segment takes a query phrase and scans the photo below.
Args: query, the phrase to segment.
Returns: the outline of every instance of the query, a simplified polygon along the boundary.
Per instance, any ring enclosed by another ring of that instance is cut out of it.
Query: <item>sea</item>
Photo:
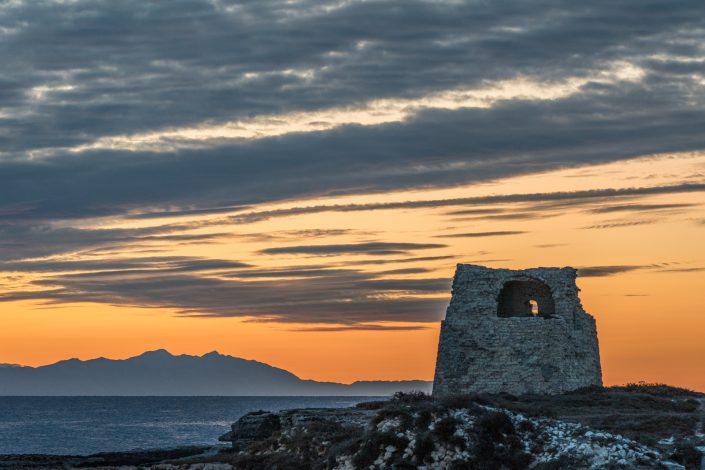
[[[374,400],[380,397],[202,397],[0,397],[0,454],[32,454],[87,455],[95,453],[173,447],[191,445],[212,445],[218,443],[218,437],[228,431],[232,423],[248,412],[259,410],[277,411],[282,409],[316,407],[348,407],[360,402]]]

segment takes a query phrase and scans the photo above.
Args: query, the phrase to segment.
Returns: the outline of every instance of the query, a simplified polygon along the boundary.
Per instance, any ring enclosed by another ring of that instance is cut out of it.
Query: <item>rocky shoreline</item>
[[[242,416],[221,439],[230,445],[102,454],[85,457],[65,456],[0,456],[0,468],[102,468],[173,470],[286,469],[464,469],[599,469],[603,468],[684,469],[705,470],[705,436],[703,430],[705,394],[665,386],[641,384],[622,387],[591,387],[574,392],[551,396],[474,395],[434,399],[421,393],[398,394],[389,401],[369,402],[342,409],[302,409],[277,412],[259,411]]]

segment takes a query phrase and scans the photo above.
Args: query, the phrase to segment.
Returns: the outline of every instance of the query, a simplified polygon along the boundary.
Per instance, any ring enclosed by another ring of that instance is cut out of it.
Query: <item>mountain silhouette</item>
[[[14,366],[10,367],[0,367],[0,396],[123,396],[290,396],[378,396],[389,395],[397,391],[423,390],[429,393],[432,383],[424,381],[362,381],[346,384],[301,379],[292,373],[261,362],[224,355],[214,351],[201,356],[173,355],[162,348],[122,360],[99,358],[88,360],[70,359],[39,367]]]

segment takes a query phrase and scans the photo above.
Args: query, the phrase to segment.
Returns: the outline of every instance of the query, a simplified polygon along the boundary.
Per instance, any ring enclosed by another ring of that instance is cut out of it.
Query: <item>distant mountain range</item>
[[[399,391],[421,390],[430,393],[431,382],[417,380],[405,381],[360,381],[349,384],[304,380],[287,371],[264,363],[211,352],[202,356],[174,355],[163,349],[149,352],[123,360],[100,358],[83,361],[75,358],[40,367],[28,367],[0,363],[0,396],[20,395],[27,396],[220,396],[383,396]]]

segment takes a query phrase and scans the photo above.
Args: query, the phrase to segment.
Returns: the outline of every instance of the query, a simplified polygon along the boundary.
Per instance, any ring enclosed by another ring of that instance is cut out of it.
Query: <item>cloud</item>
[[[705,271],[705,267],[683,267],[681,268],[674,268],[662,269],[658,272],[683,273],[696,272]]]
[[[425,326],[415,325],[395,325],[373,324],[354,324],[356,325],[338,326],[324,326],[314,327],[292,328],[287,331],[302,332],[330,332],[353,331],[415,331],[429,329]]]
[[[544,0],[530,7],[519,2],[432,2],[409,0],[334,3],[270,1],[265,3],[187,0],[174,5],[133,0],[116,3],[81,0],[69,2],[13,2],[0,7],[0,59],[4,66],[0,95],[0,196],[3,219],[40,221],[150,212],[156,217],[224,213],[250,205],[306,197],[448,186],[662,152],[704,150],[705,105],[701,6],[697,0],[686,0],[674,6],[664,0],[636,5],[599,1],[588,9],[556,0]],[[233,132],[251,132],[257,138],[235,142],[212,130],[225,126]],[[112,140],[119,136],[132,136],[132,151]],[[347,120],[340,117],[359,109],[371,111]],[[376,121],[379,110],[401,116]],[[179,142],[199,140],[198,148]],[[154,134],[161,145],[147,145]]]
[[[658,219],[642,219],[638,220],[619,220],[596,224],[588,226],[582,227],[582,229],[606,229],[644,225],[655,223]]]
[[[695,267],[679,266],[680,262],[662,262],[643,265],[618,265],[596,266],[582,267],[578,268],[578,275],[581,277],[603,277],[630,272],[637,271],[648,270],[657,273],[682,272],[697,272],[705,269],[702,267]]]
[[[264,269],[261,273],[255,267],[227,271],[229,266],[211,260],[180,260],[151,262],[151,269],[136,269],[74,273],[59,273],[32,281],[30,289],[18,289],[0,295],[0,301],[35,300],[50,304],[77,302],[94,302],[155,308],[171,309],[182,315],[211,317],[224,316],[245,317],[253,320],[302,323],[332,323],[349,325],[384,321],[423,322],[436,321],[442,317],[450,287],[450,279],[442,278],[403,279],[386,277],[384,273],[373,273],[350,269],[317,269],[313,272],[305,273],[296,266],[288,276],[285,269],[277,270],[279,275],[271,276],[272,271]],[[224,271],[225,277],[216,272],[206,273],[215,269]],[[444,298],[428,297],[432,294]]]
[[[578,277],[604,277],[640,270],[644,269],[651,266],[635,265],[608,265],[606,266],[600,266],[582,267],[578,268]]]
[[[671,185],[624,188],[609,188],[575,191],[566,191],[535,193],[521,193],[446,199],[419,200],[383,203],[373,203],[301,206],[283,209],[252,211],[234,215],[219,221],[223,223],[251,223],[278,217],[286,217],[328,212],[350,212],[380,210],[435,208],[457,206],[482,206],[494,204],[521,203],[559,203],[560,208],[610,200],[621,197],[629,197],[698,192],[705,192],[705,183],[683,183]],[[476,208],[449,212],[449,214],[474,213],[488,214],[500,212],[505,209]],[[527,210],[535,211],[548,208],[544,205],[530,206]]]
[[[280,254],[300,254],[318,256],[348,254],[370,254],[381,255],[402,254],[414,250],[442,248],[448,246],[443,244],[421,243],[403,243],[381,242],[369,242],[365,243],[343,244],[317,245],[306,245],[275,247],[260,250],[260,253],[269,255]]]
[[[160,257],[144,257],[113,259],[94,259],[48,260],[44,259],[38,260],[24,260],[0,262],[0,271],[9,272],[38,273],[89,272],[92,277],[99,274],[147,272],[152,269],[159,269],[159,273],[168,272],[172,273],[181,272],[208,271],[250,267],[250,264],[234,261],[181,256],[164,256]]]
[[[440,91],[449,84],[481,85],[487,80],[501,80],[518,76],[561,77],[570,73],[589,74],[605,63],[640,58],[645,53],[674,53],[679,49],[660,40],[665,33],[677,39],[700,24],[698,4],[686,1],[671,13],[651,5],[627,7],[601,4],[588,11],[549,1],[530,9],[517,3],[500,5],[457,2],[389,1],[381,3],[349,2],[322,10],[308,2],[268,1],[266,5],[188,0],[169,6],[130,0],[116,4],[84,1],[44,3],[18,2],[3,8],[0,20],[6,31],[3,63],[8,65],[2,97],[18,117],[41,110],[47,114],[13,122],[16,127],[44,128],[50,131],[41,139],[23,139],[14,145],[37,147],[87,142],[108,132],[126,133],[188,125],[209,120],[220,121],[272,113],[288,108],[300,111],[355,104],[363,99],[383,99],[393,94],[406,99]],[[676,68],[651,59],[644,64],[670,70]],[[58,132],[82,127],[83,134]],[[11,55],[15,50],[27,50],[27,54]],[[121,120],[109,118],[119,112]],[[604,27],[608,18],[614,27]]]
[[[453,255],[441,255],[439,256],[411,257],[385,259],[375,258],[346,260],[343,265],[349,266],[372,265],[397,264],[402,263],[427,262],[430,261],[451,260],[455,258]]]
[[[85,228],[64,227],[47,224],[0,224],[0,260],[32,258],[40,258],[54,255],[101,248],[108,249],[128,248],[133,249],[140,246],[162,243],[174,246],[180,243],[190,243],[194,242],[207,243],[229,235],[228,233],[185,233],[193,227],[188,224],[177,224],[137,228]]]
[[[465,233],[447,234],[437,235],[437,237],[448,238],[479,238],[484,237],[505,236],[516,235],[528,233],[524,231],[488,231],[486,232],[471,232]]]
[[[589,211],[595,213],[629,212],[645,212],[666,210],[687,208],[697,206],[697,204],[677,203],[667,203],[665,204],[626,204],[602,206],[590,209]]]
[[[336,205],[313,205],[274,210],[253,211],[217,218],[185,223],[174,223],[138,228],[115,228],[67,227],[44,223],[33,224],[26,220],[0,224],[0,259],[38,258],[68,253],[101,250],[108,254],[111,249],[151,249],[179,243],[217,243],[228,237],[236,237],[245,241],[272,241],[302,238],[323,238],[352,234],[375,235],[369,232],[334,229],[286,230],[277,232],[236,234],[224,231],[207,233],[192,230],[235,224],[244,224],[280,217],[289,217],[315,213],[450,207],[468,207],[469,211],[479,210],[484,212],[493,210],[489,205],[513,203],[526,205],[521,210],[529,211],[535,216],[545,216],[546,212],[553,209],[550,204],[558,204],[555,210],[564,211],[566,207],[578,208],[621,198],[697,192],[705,192],[705,183],[683,183],[673,185],[616,189],[610,188],[583,191],[497,195],[462,198]],[[343,251],[361,253],[367,251],[376,255],[400,253],[413,249],[438,248],[442,246],[410,246],[363,244],[314,246],[310,248],[288,247],[274,247],[263,253],[274,254],[295,251],[299,254],[327,254]],[[634,219],[593,224],[583,229],[602,229],[651,223],[654,219]],[[632,204],[609,206],[612,207],[652,206],[649,204]],[[487,232],[476,232],[485,236]],[[377,264],[381,260],[370,260]]]

